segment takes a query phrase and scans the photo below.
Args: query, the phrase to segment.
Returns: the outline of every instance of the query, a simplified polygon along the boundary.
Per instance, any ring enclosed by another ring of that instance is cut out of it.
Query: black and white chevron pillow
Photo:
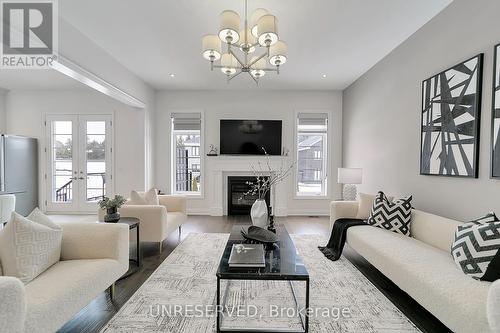
[[[383,192],[379,192],[374,202],[371,213],[368,219],[368,224],[408,236],[410,235],[411,211],[412,207],[411,204],[412,196],[402,199],[398,199],[393,202],[389,201]]]
[[[480,280],[493,281],[500,278],[500,222],[494,213],[490,213],[482,217],[459,226],[458,225],[455,235],[451,250],[452,257],[459,268],[466,274],[476,279]]]

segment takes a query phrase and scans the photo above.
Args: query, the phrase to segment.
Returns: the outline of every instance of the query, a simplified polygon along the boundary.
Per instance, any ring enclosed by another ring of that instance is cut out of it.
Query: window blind
[[[299,127],[306,126],[311,129],[313,129],[309,127],[317,127],[314,129],[319,130],[326,130],[327,128],[328,118],[328,114],[326,113],[298,113],[298,125]]]
[[[171,116],[174,130],[201,130],[201,113],[172,113]]]

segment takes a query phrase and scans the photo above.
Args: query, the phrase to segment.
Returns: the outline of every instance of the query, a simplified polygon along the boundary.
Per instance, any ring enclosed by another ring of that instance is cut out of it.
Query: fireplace
[[[257,195],[243,195],[251,188],[246,182],[255,182],[257,177],[247,176],[228,176],[228,215],[249,215],[252,205],[258,197]],[[270,203],[270,193],[268,192],[265,198],[268,207],[269,209]]]

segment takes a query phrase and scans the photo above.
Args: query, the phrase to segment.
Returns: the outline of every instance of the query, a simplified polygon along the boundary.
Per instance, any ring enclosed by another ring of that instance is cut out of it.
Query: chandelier
[[[242,73],[248,73],[257,85],[266,72],[275,72],[279,74],[281,65],[285,64],[287,60],[287,45],[278,38],[278,19],[264,8],[259,8],[254,11],[248,21],[248,9],[247,0],[245,0],[245,15],[243,27],[240,31],[240,17],[237,12],[230,10],[223,11],[220,15],[220,27],[218,35],[205,35],[202,40],[203,57],[210,62],[210,69],[218,68],[225,74],[228,82]],[[257,56],[258,51],[265,51]]]

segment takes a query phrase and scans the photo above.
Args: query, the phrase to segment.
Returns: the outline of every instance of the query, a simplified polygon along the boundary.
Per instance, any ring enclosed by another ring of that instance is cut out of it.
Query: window
[[[201,176],[202,178],[200,147],[202,146],[201,127],[201,113],[172,113],[172,141],[173,173],[172,192],[199,195],[201,194],[202,187]]]
[[[327,196],[327,141],[328,115],[325,113],[299,113],[297,120],[297,147],[296,151],[297,161],[296,188],[296,195],[301,197],[314,196]]]

